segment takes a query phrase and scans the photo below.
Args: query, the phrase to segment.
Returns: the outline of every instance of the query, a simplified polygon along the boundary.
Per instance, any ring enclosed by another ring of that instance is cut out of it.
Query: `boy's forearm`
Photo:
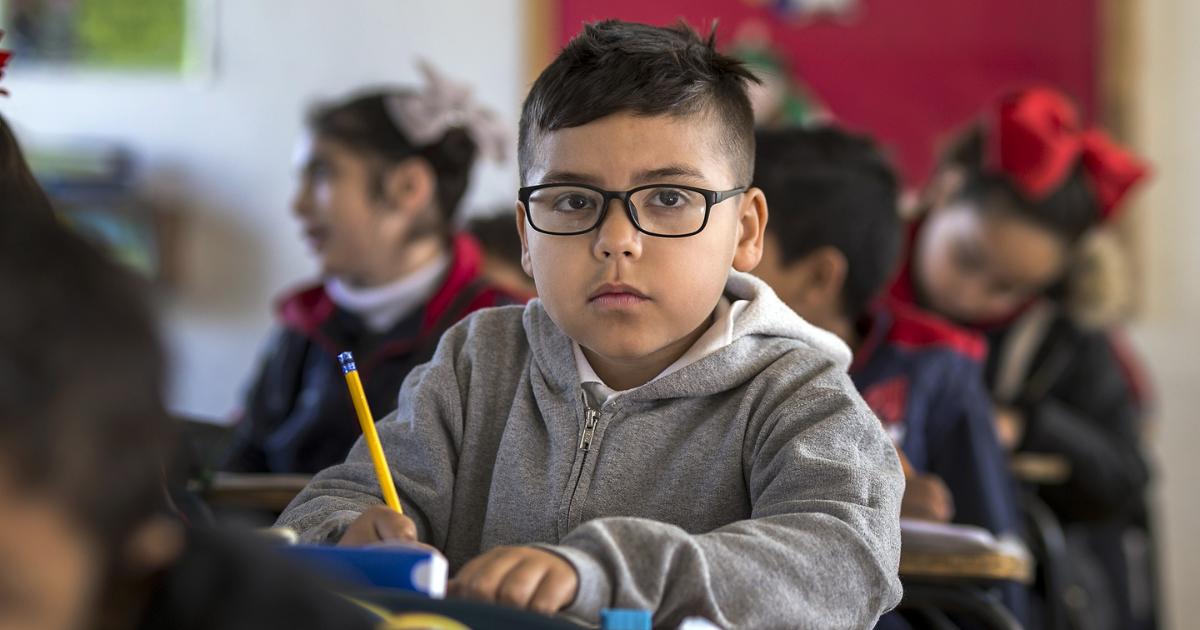
[[[457,394],[451,348],[444,346],[452,331],[443,340],[434,361],[415,368],[406,378],[401,390],[398,409],[375,423],[404,512],[416,525],[419,540],[440,547],[444,545],[455,477],[453,437],[444,418],[461,418],[456,401],[443,396],[420,396],[420,382],[429,378],[450,386],[447,391]],[[318,473],[281,516],[277,523],[295,529],[303,542],[336,543],[355,519],[372,506],[384,504],[379,480],[365,440],[360,437],[348,455],[346,462]],[[412,418],[424,418],[423,422],[413,422]]]
[[[312,544],[330,544],[338,542],[348,526],[363,512],[372,506],[384,503],[377,483],[373,486],[358,479],[371,479],[363,475],[374,475],[373,466],[365,463],[347,463],[322,471],[300,492],[278,519],[277,525],[286,526],[299,533],[301,542]]]
[[[602,607],[655,609],[654,625],[675,626],[685,617],[699,614],[730,630],[738,628],[790,627],[820,628],[871,627],[878,615],[895,605],[901,595],[892,552],[875,549],[852,525],[830,514],[810,513],[785,515],[741,521],[707,534],[691,535],[678,527],[645,519],[613,518],[588,521],[565,538],[561,545],[543,546],[567,558],[579,573],[579,589],[575,601],[563,613],[594,623]]]

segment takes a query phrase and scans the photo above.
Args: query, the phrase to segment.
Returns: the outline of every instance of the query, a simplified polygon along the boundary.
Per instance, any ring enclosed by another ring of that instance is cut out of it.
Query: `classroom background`
[[[556,0],[236,0],[162,0],[186,16],[145,11],[153,25],[184,24],[183,31],[145,29],[180,46],[166,53],[142,57],[116,43],[104,58],[78,59],[56,53],[48,43],[38,63],[13,62],[3,82],[11,95],[0,106],[39,165],[61,175],[60,192],[140,208],[129,225],[84,214],[77,219],[128,243],[129,259],[160,280],[159,302],[173,359],[171,406],[179,415],[219,421],[231,416],[270,328],[274,296],[316,273],[289,208],[297,174],[291,158],[309,106],[366,86],[418,83],[417,59],[430,59],[447,74],[474,86],[475,94],[514,126],[521,99],[536,71],[584,18],[615,16],[661,23],[679,14],[700,26],[721,15],[723,34],[746,46],[768,44],[805,84],[797,105],[805,116],[831,112],[847,124],[876,133],[893,150],[911,185],[926,174],[938,134],[952,131],[1002,83],[1031,78],[1053,81],[1077,93],[1085,111],[1104,122],[1155,163],[1155,174],[1119,230],[1133,254],[1135,302],[1130,335],[1152,374],[1158,405],[1151,437],[1167,627],[1190,628],[1200,616],[1200,599],[1189,596],[1200,587],[1200,459],[1192,455],[1200,436],[1194,410],[1200,409],[1200,250],[1190,242],[1200,231],[1200,215],[1192,208],[1200,193],[1200,47],[1200,4],[1183,0],[1075,0],[962,3],[958,0],[828,0],[820,2],[759,2],[740,0],[647,3]],[[465,204],[470,215],[510,206],[517,185],[513,161],[481,167]],[[128,2],[91,2],[119,8]]]

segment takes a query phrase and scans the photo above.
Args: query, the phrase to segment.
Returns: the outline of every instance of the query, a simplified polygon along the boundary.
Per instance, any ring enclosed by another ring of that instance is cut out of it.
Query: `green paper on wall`
[[[181,70],[185,59],[189,0],[9,0],[5,4],[4,21],[18,59],[34,63],[63,63],[84,67],[125,70]]]
[[[186,0],[156,0],[149,2],[142,0],[79,0],[78,34],[82,51],[86,56],[85,63],[96,63],[111,66],[161,68],[179,68],[183,61],[186,14]]]

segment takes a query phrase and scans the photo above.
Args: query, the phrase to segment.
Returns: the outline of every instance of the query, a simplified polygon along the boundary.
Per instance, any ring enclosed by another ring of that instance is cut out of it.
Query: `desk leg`
[[[933,608],[948,613],[966,615],[979,622],[984,630],[1023,630],[1021,625],[996,597],[978,587],[971,585],[953,585],[916,584],[906,583],[905,588],[905,595],[900,607],[907,609]]]

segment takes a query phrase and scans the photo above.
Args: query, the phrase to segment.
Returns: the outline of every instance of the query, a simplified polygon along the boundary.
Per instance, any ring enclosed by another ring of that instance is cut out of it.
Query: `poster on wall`
[[[215,25],[216,0],[20,0],[0,0],[0,26],[6,33],[5,43],[14,51],[13,71],[18,72],[104,72],[194,76],[210,73]]]
[[[545,0],[542,28],[549,32],[546,44],[555,51],[576,34],[584,23],[611,17],[665,26],[681,19],[704,32],[716,25],[719,45],[746,58],[767,78],[766,93],[755,97],[777,100],[776,122],[798,123],[829,119],[876,136],[894,155],[907,181],[914,186],[926,178],[946,137],[971,120],[981,107],[1005,89],[1033,83],[1051,83],[1074,95],[1086,115],[1095,118],[1100,67],[1099,0],[1006,0],[1002,2],[964,2],[957,0],[658,0]]]

